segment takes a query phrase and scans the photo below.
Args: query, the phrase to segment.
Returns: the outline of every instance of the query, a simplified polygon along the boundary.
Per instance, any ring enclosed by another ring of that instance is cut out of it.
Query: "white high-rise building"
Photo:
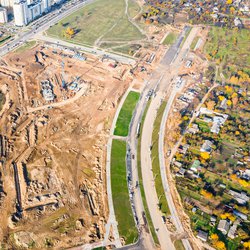
[[[0,23],[7,23],[8,21],[7,9],[0,7]]]
[[[27,2],[25,1],[21,1],[19,2],[15,2],[13,6],[13,9],[15,21],[16,26],[24,26],[28,24],[28,9]]]
[[[6,8],[13,7],[14,1],[12,0],[1,0],[0,2],[2,7],[8,7]]]
[[[52,2],[51,0],[16,0],[16,1],[13,6],[14,15],[15,21],[16,26],[24,26],[31,22],[35,19],[42,15],[42,14],[47,12],[50,10]]]

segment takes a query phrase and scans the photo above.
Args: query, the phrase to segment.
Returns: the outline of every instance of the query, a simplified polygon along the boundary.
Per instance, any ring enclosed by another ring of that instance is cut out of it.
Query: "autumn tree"
[[[73,28],[69,27],[65,30],[64,35],[64,36],[68,38],[72,38],[74,36],[75,32],[75,30]]]

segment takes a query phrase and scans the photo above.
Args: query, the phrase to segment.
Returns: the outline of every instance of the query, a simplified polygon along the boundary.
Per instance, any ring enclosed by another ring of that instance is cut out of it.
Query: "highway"
[[[178,75],[178,70],[182,61],[187,56],[187,48],[192,44],[189,42],[193,40],[193,34],[196,34],[196,30],[190,32],[191,38],[187,39],[182,49],[179,49],[185,34],[189,29],[186,27],[175,43],[166,53],[163,57],[161,63],[152,76],[145,87],[135,111],[134,117],[131,124],[131,132],[128,139],[131,151],[135,156],[132,162],[132,177],[134,187],[138,179],[136,154],[137,148],[136,130],[145,109],[147,102],[146,96],[150,89],[154,89],[155,93],[148,110],[144,123],[141,141],[141,162],[143,181],[147,203],[154,226],[157,231],[158,238],[162,249],[170,250],[175,248],[170,237],[171,235],[166,226],[163,222],[161,217],[162,215],[158,207],[158,199],[154,185],[154,177],[152,171],[152,162],[150,148],[152,141],[153,124],[157,114],[157,111],[167,93],[171,100],[172,95],[175,96],[176,86],[172,87],[171,80]],[[143,208],[139,189],[136,189],[134,195],[135,205],[139,222],[142,222],[141,214]],[[191,249],[188,240],[185,240],[185,249]],[[176,227],[178,233],[183,231],[181,226],[177,224]]]
[[[42,25],[36,28],[37,27],[33,27],[29,30],[18,35],[16,37],[14,40],[10,41],[0,48],[0,56],[4,56],[5,55],[9,52],[16,49],[16,48],[20,46],[27,41],[33,38],[36,33],[42,32],[48,29],[48,27],[53,25],[57,23],[59,21],[77,10],[82,7],[94,1],[95,0],[85,0],[87,1],[80,2],[75,5],[71,6],[70,7],[70,8],[62,12],[57,14],[56,16],[51,19],[48,18],[48,15],[43,16],[38,19],[40,23],[44,22],[43,23]],[[55,12],[58,11],[57,9]]]

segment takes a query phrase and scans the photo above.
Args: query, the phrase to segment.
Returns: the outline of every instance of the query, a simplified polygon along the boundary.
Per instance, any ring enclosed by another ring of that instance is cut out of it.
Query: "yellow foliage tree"
[[[230,79],[230,83],[234,84],[238,84],[239,80],[236,76],[232,76]]]
[[[228,106],[231,106],[232,105],[232,101],[230,100],[228,100],[227,103]]]
[[[217,241],[215,244],[216,248],[220,250],[226,250],[225,243],[221,241]]]
[[[218,235],[214,233],[215,234],[213,234],[209,237],[214,241],[218,241],[219,238]]]
[[[231,174],[230,178],[234,181],[236,181],[238,179],[236,174]]]
[[[213,194],[203,189],[200,191],[201,195],[203,195],[205,198],[210,199],[213,197]]]
[[[235,131],[235,135],[240,135],[240,133],[237,129],[237,131]]]
[[[238,95],[236,92],[234,92],[231,97],[231,98],[235,98],[239,96]]]
[[[230,86],[226,85],[225,88],[227,94],[232,94],[233,90],[234,89]]]
[[[206,103],[206,107],[210,110],[213,110],[215,106],[215,102],[213,101],[209,101]]]
[[[230,214],[228,217],[229,220],[233,222],[237,219],[236,218],[233,214]]]
[[[235,10],[236,9],[232,6],[231,8],[230,6],[230,13],[233,14],[234,14]]]
[[[65,37],[70,38],[72,38],[75,33],[75,30],[73,28],[69,27],[65,30],[64,36],[65,34]]]
[[[250,187],[250,184],[245,180],[239,179],[239,181],[240,185],[247,188]]]
[[[223,96],[219,95],[218,97],[220,101],[222,101],[226,98]]]
[[[206,160],[210,158],[210,156],[208,152],[201,152],[200,155],[204,160]]]
[[[249,249],[250,249],[250,241],[246,242],[243,243],[244,248]]]

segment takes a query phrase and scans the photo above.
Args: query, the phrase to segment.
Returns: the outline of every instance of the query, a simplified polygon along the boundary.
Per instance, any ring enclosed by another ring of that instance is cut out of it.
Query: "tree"
[[[206,160],[210,158],[210,156],[208,152],[201,152],[200,155],[204,160]]]
[[[68,38],[72,38],[75,33],[75,30],[73,28],[69,27],[68,27],[64,33],[64,36]]]
[[[219,238],[217,234],[215,233],[210,236],[213,241],[218,241]]]
[[[205,198],[210,199],[213,197],[213,194],[203,189],[200,191],[201,195],[203,195]]]
[[[250,241],[246,242],[243,243],[244,248],[249,249],[250,249]]]
[[[221,241],[217,241],[215,244],[216,248],[220,250],[226,250],[225,243]]]
[[[213,110],[215,106],[216,103],[213,101],[208,101],[206,104],[206,105],[209,110]]]
[[[232,101],[231,100],[227,100],[227,105],[230,106],[232,105]]]
[[[223,96],[219,95],[218,98],[221,102],[222,101],[226,98]]]

